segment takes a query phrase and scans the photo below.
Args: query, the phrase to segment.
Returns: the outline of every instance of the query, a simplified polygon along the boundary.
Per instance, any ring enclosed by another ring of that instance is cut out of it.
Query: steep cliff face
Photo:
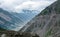
[[[34,18],[28,23],[27,24],[25,29],[24,27],[22,31],[28,32],[32,32],[36,33],[41,37],[60,37],[60,0],[56,1],[56,2],[49,6],[45,9],[38,15]]]

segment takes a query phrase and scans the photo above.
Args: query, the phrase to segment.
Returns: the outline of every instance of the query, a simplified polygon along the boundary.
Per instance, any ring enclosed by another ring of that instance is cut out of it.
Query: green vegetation
[[[46,33],[45,37],[47,37],[53,33],[51,33],[52,29],[51,29]]]
[[[56,7],[57,7],[57,10],[60,14],[60,1],[58,1],[58,3]]]
[[[41,11],[41,15],[45,15],[48,14],[48,10],[47,9],[42,12]]]
[[[55,8],[56,13],[59,14],[60,14],[60,5],[57,4],[57,6]]]
[[[57,1],[59,2],[55,2],[55,3],[54,7],[53,4],[50,6],[44,9],[38,16],[41,15],[49,15],[51,12],[52,11],[54,10],[56,14],[60,14],[60,0]],[[53,8],[54,8],[54,9],[53,10]]]
[[[38,16],[43,15],[49,15],[51,13],[52,7],[48,7],[42,11]]]

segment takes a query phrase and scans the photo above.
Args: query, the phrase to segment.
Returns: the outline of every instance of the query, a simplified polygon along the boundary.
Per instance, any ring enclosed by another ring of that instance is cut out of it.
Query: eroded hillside
[[[58,0],[58,1],[49,6],[45,9],[38,15],[34,18],[28,23],[27,24],[23,29],[22,31],[29,32],[36,33],[41,37],[60,37],[60,0]]]

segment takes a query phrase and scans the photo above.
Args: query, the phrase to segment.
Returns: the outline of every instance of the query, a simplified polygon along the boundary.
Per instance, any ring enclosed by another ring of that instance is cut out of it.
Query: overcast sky
[[[2,8],[8,11],[11,11],[18,12],[23,9],[35,10],[39,10],[39,11],[43,9],[51,4],[57,0],[0,0],[0,8]]]

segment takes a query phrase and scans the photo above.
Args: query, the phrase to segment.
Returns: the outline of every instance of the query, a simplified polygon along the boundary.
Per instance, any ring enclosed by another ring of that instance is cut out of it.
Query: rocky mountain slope
[[[37,33],[40,37],[60,37],[60,0],[57,0],[56,2],[49,6],[45,9],[38,15],[29,22],[27,24],[22,30],[24,33],[24,31],[27,32]]]

